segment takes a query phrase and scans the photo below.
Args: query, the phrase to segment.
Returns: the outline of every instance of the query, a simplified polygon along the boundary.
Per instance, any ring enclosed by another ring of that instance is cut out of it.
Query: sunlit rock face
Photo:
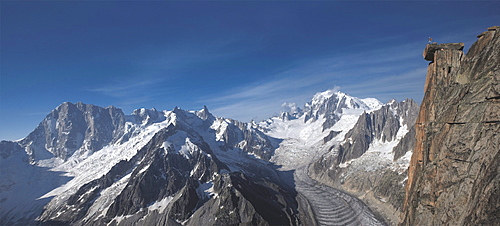
[[[424,58],[430,61],[425,87],[425,94],[416,123],[416,142],[409,170],[409,175],[404,203],[403,225],[496,225],[500,220],[500,141],[500,128],[500,27],[496,26],[490,28],[479,36],[465,56],[457,44],[428,46],[424,52]]]
[[[25,138],[18,143],[25,148],[30,157],[31,162],[34,164],[36,161],[54,157],[66,160],[76,153],[77,155],[90,154],[115,141],[120,138],[123,134],[125,122],[125,116],[121,110],[112,106],[105,108],[79,102],[75,104],[69,102],[65,102],[52,111],[39,125],[36,129]]]

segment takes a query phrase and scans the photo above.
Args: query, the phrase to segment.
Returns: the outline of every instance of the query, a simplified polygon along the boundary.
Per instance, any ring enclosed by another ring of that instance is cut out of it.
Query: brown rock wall
[[[402,221],[402,225],[500,225],[500,175],[499,171],[500,159],[500,84],[500,27],[495,27],[481,35],[476,43],[474,43],[465,57],[459,48],[436,48],[432,61],[429,65],[425,88],[425,94],[416,124],[416,142],[410,165]]]

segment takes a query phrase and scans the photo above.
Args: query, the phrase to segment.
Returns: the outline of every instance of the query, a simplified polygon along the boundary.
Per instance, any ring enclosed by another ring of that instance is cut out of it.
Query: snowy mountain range
[[[245,123],[212,115],[206,107],[198,111],[189,111],[176,108],[170,111],[158,111],[154,109],[138,109],[128,116],[119,109],[112,106],[104,108],[88,104],[65,102],[52,111],[31,134],[19,141],[1,141],[0,146],[0,223],[8,224],[135,225],[229,225],[233,224],[286,225],[328,225],[333,224],[354,225],[365,224],[382,225],[392,222],[391,215],[372,206],[367,206],[357,198],[359,188],[349,190],[350,195],[334,188],[346,190],[341,184],[363,176],[357,172],[369,172],[379,170],[398,175],[397,180],[404,180],[411,150],[411,132],[418,110],[417,104],[411,100],[400,102],[394,100],[386,104],[372,98],[360,99],[335,90],[329,90],[316,94],[302,109],[290,103],[288,111],[259,123]],[[391,208],[397,201],[388,202],[375,191],[376,204]],[[391,187],[404,192],[403,185]],[[382,175],[379,180],[389,180]],[[364,184],[362,189],[371,188]]]

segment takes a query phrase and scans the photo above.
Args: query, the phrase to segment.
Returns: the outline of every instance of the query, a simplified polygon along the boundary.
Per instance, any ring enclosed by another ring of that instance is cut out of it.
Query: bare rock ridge
[[[455,44],[427,45],[423,58],[430,61],[424,90],[425,94],[415,126],[416,142],[410,164],[401,225],[500,225],[500,135],[500,74],[500,27],[494,26],[481,34],[465,56],[462,51],[463,44]]]

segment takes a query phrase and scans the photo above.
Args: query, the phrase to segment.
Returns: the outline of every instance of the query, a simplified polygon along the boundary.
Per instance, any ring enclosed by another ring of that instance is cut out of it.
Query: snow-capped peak
[[[337,121],[341,115],[347,111],[365,111],[369,112],[379,108],[383,105],[379,101],[373,98],[360,99],[346,94],[336,89],[331,89],[333,90],[329,90],[315,94],[310,102],[306,103],[304,107],[304,112],[306,116],[305,121],[313,120],[317,120],[320,118],[330,118],[329,125],[333,125]]]
[[[204,106],[204,108],[203,109],[196,112],[196,115],[200,118],[204,120],[208,119],[209,118],[214,116],[209,112],[209,111],[207,107],[208,106]]]
[[[361,99],[353,97],[334,88],[323,92],[318,92],[312,97],[311,101],[305,104],[303,110],[299,108],[293,103],[284,103],[281,109],[288,110],[281,113],[278,117],[274,117],[260,123],[259,126],[270,135],[282,138],[292,138],[312,144],[319,141],[331,131],[341,132],[345,133],[354,125],[359,116],[364,112],[370,112],[379,109],[383,104],[375,98],[369,98]],[[318,126],[322,130],[317,130]]]
[[[328,90],[323,92],[319,92],[315,94],[309,103],[307,103],[305,108],[309,108],[312,110],[320,108],[323,106],[328,105],[331,107],[335,107],[336,109],[341,108],[362,108],[366,110],[371,110],[367,103],[365,103],[363,99],[359,99],[337,90]],[[371,98],[367,101],[372,104],[377,102],[371,100],[375,98]]]
[[[328,90],[321,92],[316,93],[313,97],[311,102],[312,104],[324,102],[326,100],[330,98],[334,95],[338,96],[339,97],[345,96],[346,94],[337,90],[331,89],[332,90]]]
[[[144,124],[150,124],[163,121],[166,119],[164,114],[166,113],[157,111],[155,108],[148,109],[144,108],[139,108],[141,109],[136,109],[132,112],[131,116],[133,120],[137,123]]]
[[[377,99],[375,98],[365,98],[360,100],[365,103],[371,110],[368,111],[372,111],[380,109],[383,105],[384,104]]]

